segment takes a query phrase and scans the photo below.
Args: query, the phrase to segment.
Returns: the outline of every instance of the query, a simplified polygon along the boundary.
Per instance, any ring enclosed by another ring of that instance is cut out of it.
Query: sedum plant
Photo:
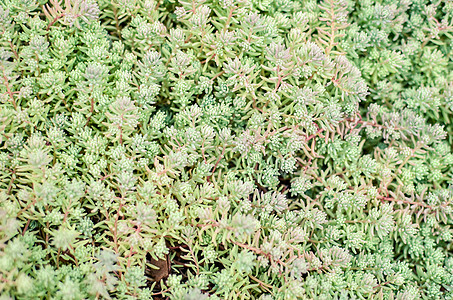
[[[0,5],[0,299],[449,299],[453,297],[452,200],[452,63],[452,1],[384,1],[198,0],[5,0]]]

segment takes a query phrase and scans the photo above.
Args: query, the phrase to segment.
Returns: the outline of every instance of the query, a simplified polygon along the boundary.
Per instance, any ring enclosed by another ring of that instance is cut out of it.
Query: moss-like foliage
[[[342,299],[453,299],[453,168],[453,1],[420,0],[341,1],[337,0],[0,0],[0,299]]]

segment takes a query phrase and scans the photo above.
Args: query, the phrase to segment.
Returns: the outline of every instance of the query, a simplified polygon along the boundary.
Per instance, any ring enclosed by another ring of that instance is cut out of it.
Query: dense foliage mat
[[[267,0],[0,0],[0,299],[448,299],[453,299],[453,172],[453,1],[417,0],[343,1]]]

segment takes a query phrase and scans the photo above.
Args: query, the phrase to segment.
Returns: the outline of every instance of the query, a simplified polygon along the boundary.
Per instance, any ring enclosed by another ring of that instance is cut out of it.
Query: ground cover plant
[[[453,172],[453,1],[406,0],[354,1],[330,0],[0,0],[0,299],[453,299]]]

